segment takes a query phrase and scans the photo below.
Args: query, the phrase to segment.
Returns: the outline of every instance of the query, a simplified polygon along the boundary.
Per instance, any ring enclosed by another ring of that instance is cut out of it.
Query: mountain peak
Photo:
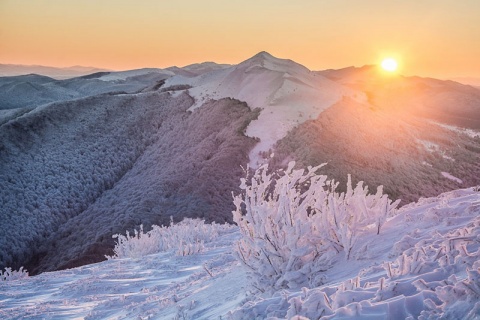
[[[278,58],[269,53],[265,51],[261,51],[245,61],[265,62],[282,63],[288,62],[286,61],[291,62],[291,60]]]
[[[269,53],[265,51],[262,51],[258,53],[251,58],[257,58],[270,59],[272,58],[279,59],[275,57]]]
[[[261,66],[262,68],[269,69],[273,71],[277,71],[293,73],[307,73],[311,71],[304,66],[292,60],[288,59],[284,59],[276,57],[265,51],[261,51],[255,55],[239,64],[238,66],[242,67]]]

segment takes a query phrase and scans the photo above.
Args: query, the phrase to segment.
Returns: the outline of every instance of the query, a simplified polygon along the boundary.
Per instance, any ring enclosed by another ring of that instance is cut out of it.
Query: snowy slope
[[[4,319],[108,319],[266,319],[289,319],[297,314],[314,320],[323,315],[325,319],[401,319],[410,318],[436,319],[442,317],[449,319],[477,319],[480,315],[480,242],[480,192],[471,188],[446,193],[434,198],[423,199],[400,210],[397,215],[386,223],[381,234],[365,233],[359,242],[366,250],[357,254],[355,259],[346,260],[340,256],[335,266],[325,272],[326,284],[321,287],[278,292],[272,296],[253,294],[249,286],[248,273],[232,256],[232,246],[240,234],[234,229],[208,245],[203,253],[184,257],[175,256],[171,253],[160,253],[137,259],[119,259],[62,271],[52,272],[18,280],[0,281],[0,316]]]
[[[171,74],[157,73],[144,73],[138,72],[116,75],[116,73],[107,73],[103,72],[75,78],[63,80],[57,80],[43,76],[33,74],[29,75],[10,77],[0,77],[0,110],[4,109],[27,108],[34,108],[48,103],[65,101],[107,93],[116,93],[123,92],[134,93],[146,88],[157,81],[167,78]],[[103,81],[98,78],[108,77],[113,81]],[[121,80],[121,78],[129,76],[128,80]]]
[[[346,96],[365,102],[366,97],[363,93],[347,88],[309,70],[303,66],[290,60],[278,59],[265,52],[261,52],[251,58],[235,66],[206,73],[194,78],[179,76],[169,78],[166,82],[165,87],[182,84],[192,86],[188,93],[195,99],[195,104],[190,108],[193,110],[199,107],[208,100],[229,97],[245,101],[252,109],[257,108],[262,109],[259,118],[248,126],[246,132],[247,136],[261,138],[259,142],[250,154],[250,164],[255,167],[262,158],[259,154],[272,148],[274,143],[285,136],[295,126],[309,119],[314,119],[324,110]]]
[[[231,65],[225,64],[218,64],[214,62],[204,62],[200,63],[196,63],[182,67],[175,67],[177,66],[167,68],[165,69],[173,72],[178,75],[189,77],[193,77],[198,76],[202,74],[217,70],[225,69],[226,68],[231,67]]]
[[[150,74],[161,74],[167,76],[171,76],[175,75],[175,73],[171,71],[165,69],[153,68],[144,68],[140,69],[130,70],[125,71],[111,72],[98,78],[99,80],[106,81],[118,81],[125,80],[130,77],[132,77]]]
[[[239,233],[231,233],[221,238],[204,253],[192,256],[181,257],[168,253],[155,254],[139,259],[108,260],[103,263],[57,272],[43,274],[23,280],[4,282],[0,281],[0,319],[80,319],[172,319],[184,316],[188,319],[217,319],[236,307],[245,297],[245,272],[240,269],[231,252],[231,245]]]

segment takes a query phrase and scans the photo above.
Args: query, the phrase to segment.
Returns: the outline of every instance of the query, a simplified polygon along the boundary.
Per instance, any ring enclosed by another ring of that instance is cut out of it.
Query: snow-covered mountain
[[[232,221],[232,191],[238,194],[240,178],[245,175],[241,167],[267,162],[274,168],[282,167],[294,158],[300,167],[328,162],[321,172],[343,182],[350,172],[354,181],[364,180],[372,189],[382,183],[391,197],[404,199],[402,204],[446,191],[480,185],[480,90],[454,82],[412,77],[386,76],[371,66],[314,72],[293,61],[275,58],[264,51],[237,65],[197,64],[181,68],[145,69],[117,72],[102,72],[62,81],[35,75],[0,78],[0,158],[0,228],[3,235],[0,239],[0,268],[27,266],[32,273],[68,268],[103,260],[113,247],[112,235],[143,226],[147,229],[153,224],[168,224],[171,215],[177,221],[185,217],[198,217],[217,222]]]
[[[132,70],[112,72],[106,71],[90,73],[82,76],[69,79],[59,80],[43,75],[32,74],[7,77],[0,77],[0,110],[19,108],[33,108],[47,103],[63,101],[81,98],[106,93],[134,93],[157,88],[162,84],[164,80],[177,74],[187,75],[193,77],[202,73],[223,68],[225,66],[211,63],[187,66],[185,69],[179,68],[160,69],[158,68],[147,68]]]
[[[195,104],[190,108],[193,110],[201,106],[205,101],[229,97],[244,101],[252,108],[257,108],[261,109],[259,117],[248,126],[246,134],[251,137],[259,137],[260,141],[250,153],[251,165],[257,166],[261,159],[259,153],[266,152],[272,148],[275,142],[284,137],[295,126],[309,119],[314,119],[324,110],[345,97],[349,97],[361,101],[366,100],[366,96],[361,92],[349,89],[309,70],[303,66],[290,60],[278,59],[266,52],[261,52],[251,58],[235,66],[203,74],[193,78],[186,78],[182,76],[171,77],[166,82],[166,86],[179,85],[187,85],[191,86],[189,93],[195,100]]]

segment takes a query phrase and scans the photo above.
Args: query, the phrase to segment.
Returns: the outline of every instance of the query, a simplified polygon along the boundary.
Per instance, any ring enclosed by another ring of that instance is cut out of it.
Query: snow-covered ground
[[[205,253],[187,256],[177,256],[172,253],[159,253],[136,259],[118,259],[62,271],[44,273],[37,276],[20,280],[0,282],[0,319],[149,319],[216,319],[238,306],[245,297],[246,287],[246,275],[232,255],[232,244],[239,235],[237,231],[218,238],[211,246],[207,246]]]
[[[249,286],[248,272],[235,260],[233,245],[240,235],[235,228],[208,244],[203,253],[183,257],[168,253],[155,254],[136,259],[118,259],[67,270],[46,273],[24,279],[0,282],[0,319],[266,319],[289,319],[296,315],[318,320],[322,315],[327,319],[435,319],[443,317],[447,319],[480,319],[480,193],[476,187],[448,192],[434,198],[421,199],[416,203],[405,206],[382,227],[383,233],[367,232],[358,240],[365,251],[357,253],[355,259],[346,260],[341,256],[334,267],[325,272],[326,283],[321,287],[278,292],[271,296],[254,295]]]

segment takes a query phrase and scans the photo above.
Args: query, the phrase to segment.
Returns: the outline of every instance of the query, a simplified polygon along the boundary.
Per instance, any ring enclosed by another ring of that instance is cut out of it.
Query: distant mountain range
[[[208,221],[231,222],[232,192],[239,192],[240,178],[246,174],[242,167],[269,164],[270,168],[281,168],[294,159],[299,167],[328,163],[321,172],[343,183],[350,173],[354,182],[362,180],[374,191],[376,186],[382,184],[391,197],[402,199],[402,204],[446,191],[480,184],[480,89],[452,81],[384,74],[375,66],[334,70],[312,71],[294,61],[276,58],[266,52],[260,53],[236,65],[220,65],[211,62],[163,69],[144,69],[116,72],[94,70],[92,74],[61,80],[34,74],[0,78],[0,233],[0,267],[25,265],[33,273],[65,268],[100,261],[113,247],[112,235],[144,225],[146,231],[153,224],[168,224],[171,216],[177,221],[185,217],[200,217]]]
[[[63,68],[43,66],[37,65],[26,65],[4,64],[0,64],[0,77],[26,75],[31,74],[35,74],[47,76],[56,79],[66,79],[90,74],[98,72],[110,71],[110,70],[91,67],[75,66]]]
[[[160,72],[164,70],[157,68],[148,68],[125,71],[114,71],[106,69],[92,67],[76,66],[62,68],[37,65],[0,64],[0,77],[6,77],[30,75],[34,74],[49,77],[58,80],[64,80],[89,75],[96,73],[103,72],[109,73],[112,72],[118,76],[130,75],[145,73],[145,71],[156,72]],[[213,62],[205,62],[189,65],[181,68],[177,67],[170,67],[165,69],[166,71],[170,71],[174,74],[180,74],[188,76],[195,76],[207,71],[230,66],[225,64],[217,64]]]

